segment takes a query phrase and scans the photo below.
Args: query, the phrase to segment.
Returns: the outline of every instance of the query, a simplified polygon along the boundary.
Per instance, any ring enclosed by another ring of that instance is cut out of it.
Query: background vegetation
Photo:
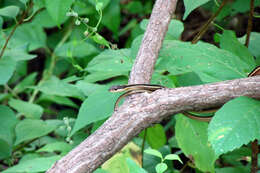
[[[113,105],[119,95],[107,92],[111,85],[127,84],[129,73],[133,64],[154,3],[152,0],[43,0],[2,0],[0,4],[0,93],[0,171],[4,173],[25,172],[44,172],[54,163],[94,132],[113,113]],[[257,12],[260,1],[255,0],[254,5],[253,20],[249,19],[250,1],[240,0],[186,0],[178,2],[176,13],[173,17],[157,62],[151,83],[164,85],[170,88],[202,84],[246,77],[256,66],[260,65],[260,24]],[[252,153],[249,142],[260,138],[260,101],[245,97],[240,97],[227,103],[217,112],[210,124],[193,120],[177,115],[147,129],[145,148],[151,148],[145,151],[143,162],[143,168],[138,167],[141,163],[141,150],[144,133],[142,133],[131,142],[120,152],[104,164],[97,172],[109,172],[113,173],[122,172],[190,172],[194,170],[198,172],[217,172],[221,173],[238,172],[249,172],[251,165],[250,157]],[[246,37],[250,33],[249,45],[244,46]],[[203,41],[198,42],[196,35],[199,31]],[[248,27],[248,21],[253,23],[252,28]],[[210,25],[203,26],[208,20]]]

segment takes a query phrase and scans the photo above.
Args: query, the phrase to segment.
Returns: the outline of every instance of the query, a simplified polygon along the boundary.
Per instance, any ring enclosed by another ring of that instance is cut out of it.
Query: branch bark
[[[136,95],[120,107],[118,111],[113,114],[99,129],[54,165],[47,173],[62,173],[66,172],[71,173],[89,173],[93,171],[123,147],[129,141],[144,129],[154,124],[159,122],[163,119],[174,114],[189,110],[197,110],[206,109],[219,106],[232,99],[239,96],[247,96],[255,98],[260,98],[260,76],[257,76],[248,78],[239,79],[211,84],[189,87],[184,87],[172,89],[166,89],[158,90],[150,94],[146,93]]]

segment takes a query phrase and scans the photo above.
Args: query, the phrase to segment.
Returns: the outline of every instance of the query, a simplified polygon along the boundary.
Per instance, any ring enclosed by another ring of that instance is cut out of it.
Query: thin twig
[[[245,46],[247,47],[249,46],[250,36],[252,30],[253,22],[254,8],[254,0],[251,0],[250,3],[250,9],[248,21],[247,31],[246,38]]]
[[[144,163],[144,149],[147,132],[147,129],[145,129],[144,132],[144,134],[143,138],[141,151],[142,157],[142,165],[141,165],[143,169]]]
[[[219,14],[225,5],[229,0],[223,0],[218,9],[216,13],[210,17],[210,18],[203,26],[199,32],[194,38],[191,43],[194,44],[196,44],[204,34],[207,30],[210,25]]]
[[[259,150],[258,147],[258,140],[254,140],[256,141],[253,141],[251,145],[252,151],[252,160],[251,169],[251,173],[257,173],[258,167],[257,165],[258,161],[258,156],[257,158]]]
[[[9,42],[9,41],[13,35],[16,30],[18,26],[22,24],[25,18],[28,14],[30,9],[31,9],[33,4],[32,4],[30,0],[29,4],[30,4],[28,8],[23,12],[22,16],[18,22],[13,28],[11,32],[7,38],[3,47],[0,54],[0,58],[2,57],[7,46]]]

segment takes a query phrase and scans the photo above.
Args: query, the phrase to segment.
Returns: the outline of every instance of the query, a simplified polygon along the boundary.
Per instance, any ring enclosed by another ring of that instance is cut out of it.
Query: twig
[[[212,21],[214,21],[214,20],[219,14],[225,5],[229,0],[223,0],[215,14],[213,14],[210,18],[203,26],[199,32],[194,38],[191,43],[194,44],[196,44],[204,34],[206,32]]]
[[[142,157],[142,165],[141,163],[143,169],[144,163],[144,150],[146,138],[147,133],[147,129],[144,130],[144,134],[143,138],[141,151]]]
[[[252,153],[252,160],[251,169],[251,173],[257,173],[258,168],[257,163],[258,165],[258,151],[259,153],[258,144],[258,140],[256,140],[251,143]]]
[[[249,46],[250,36],[252,30],[253,22],[254,8],[254,0],[251,0],[250,3],[250,9],[248,21],[247,31],[246,35],[246,39],[245,46],[247,47]]]
[[[0,58],[2,57],[7,46],[9,42],[9,41],[13,35],[17,28],[17,27],[23,23],[24,19],[28,14],[28,13],[31,8],[33,4],[32,4],[30,0],[29,4],[30,4],[28,8],[23,12],[22,16],[18,22],[13,28],[11,32],[7,38],[3,47],[0,53]]]

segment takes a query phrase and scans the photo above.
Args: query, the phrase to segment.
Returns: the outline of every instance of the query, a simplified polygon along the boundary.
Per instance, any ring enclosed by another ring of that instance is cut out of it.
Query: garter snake
[[[119,85],[113,86],[108,90],[111,92],[126,92],[119,96],[114,106],[114,110],[116,110],[121,99],[129,95],[131,95],[137,93],[141,93],[146,92],[150,93],[157,90],[161,89],[166,88],[165,86],[153,84],[134,84],[130,85]],[[209,122],[212,118],[212,116],[198,116],[186,111],[187,112],[182,112],[182,114],[189,118],[201,121]],[[256,67],[248,76],[249,77],[257,75],[260,75],[260,66]],[[215,112],[218,110],[216,109],[212,110],[208,110],[196,112],[196,113]]]

